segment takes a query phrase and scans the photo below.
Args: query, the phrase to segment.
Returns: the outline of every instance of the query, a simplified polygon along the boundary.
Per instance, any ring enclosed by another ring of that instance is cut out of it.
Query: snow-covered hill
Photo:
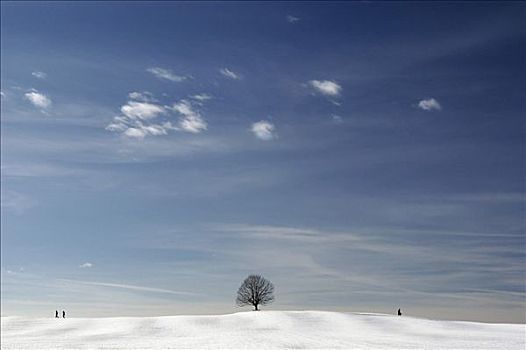
[[[441,321],[386,315],[358,314],[315,311],[284,312],[280,311],[260,311],[214,316],[188,316],[127,318],[79,318],[57,319],[10,317],[1,317],[1,349],[190,349],[480,349],[526,349],[526,326],[510,324],[489,324],[469,322]]]

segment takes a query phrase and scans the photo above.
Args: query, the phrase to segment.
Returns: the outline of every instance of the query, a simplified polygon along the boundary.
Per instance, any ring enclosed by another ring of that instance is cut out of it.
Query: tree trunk
[[[258,311],[258,304],[256,304],[254,305],[255,309],[254,311]]]

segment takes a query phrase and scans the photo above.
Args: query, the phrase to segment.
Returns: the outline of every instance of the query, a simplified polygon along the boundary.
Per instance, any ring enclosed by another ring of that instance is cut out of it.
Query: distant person
[[[402,316],[402,313],[400,308],[399,307],[397,314],[398,312],[398,316]]]
[[[62,313],[62,317],[65,318],[66,317],[66,313],[63,309]]]
[[[59,318],[59,314],[57,309],[55,312],[55,318]]]

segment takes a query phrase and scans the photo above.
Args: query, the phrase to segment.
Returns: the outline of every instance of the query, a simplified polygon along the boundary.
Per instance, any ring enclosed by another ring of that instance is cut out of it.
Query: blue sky
[[[57,309],[67,309],[72,316],[146,315],[235,312],[234,294],[245,275],[258,272],[276,284],[276,302],[267,309],[316,309],[350,311],[393,312],[400,306],[407,314],[427,317],[504,322],[525,322],[525,101],[525,54],[524,5],[520,3],[398,3],[378,2],[328,3],[177,3],[163,2],[19,3],[1,2],[2,315],[50,316]]]

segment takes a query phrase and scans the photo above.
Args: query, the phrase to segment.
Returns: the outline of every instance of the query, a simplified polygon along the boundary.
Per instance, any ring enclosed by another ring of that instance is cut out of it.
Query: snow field
[[[470,322],[429,320],[402,316],[345,313],[316,311],[260,311],[211,316],[128,317],[106,318],[71,318],[63,319],[45,318],[1,317],[1,349],[40,349],[250,349],[478,349],[515,349],[526,350],[526,325],[510,324],[490,324]]]

